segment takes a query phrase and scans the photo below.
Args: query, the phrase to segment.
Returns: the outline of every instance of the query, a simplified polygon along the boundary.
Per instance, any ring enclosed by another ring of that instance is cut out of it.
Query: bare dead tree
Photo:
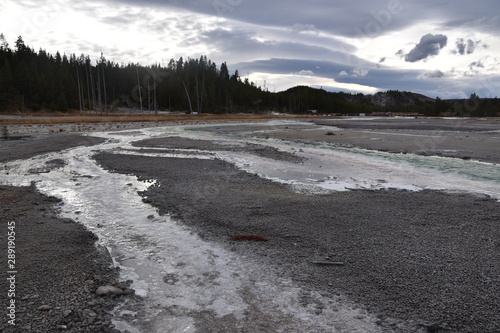
[[[186,86],[184,80],[182,80],[182,82],[184,86],[186,94],[188,99],[190,111],[190,113],[193,113],[191,101],[190,96],[189,94]]]

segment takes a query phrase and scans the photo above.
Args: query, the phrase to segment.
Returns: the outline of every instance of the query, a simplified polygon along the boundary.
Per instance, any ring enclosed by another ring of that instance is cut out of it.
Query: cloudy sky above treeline
[[[64,0],[0,0],[0,32],[4,34],[13,48],[18,35],[36,51],[41,48],[51,53],[87,55],[96,60],[102,51],[107,59],[121,64],[138,63],[145,65],[160,63],[166,66],[170,59],[206,56],[219,65],[226,61],[231,72],[238,70],[241,77],[247,77],[258,85],[271,91],[280,91],[296,85],[306,85],[332,91],[371,93],[388,90],[404,90],[442,98],[464,98],[475,92],[481,97],[494,97],[500,95],[500,2],[496,0],[359,0],[346,1],[326,0],[299,1],[247,0],[87,0],[83,2]]]

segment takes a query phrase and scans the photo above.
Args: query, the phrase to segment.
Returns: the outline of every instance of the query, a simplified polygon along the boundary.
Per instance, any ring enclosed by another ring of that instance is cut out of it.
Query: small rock
[[[94,311],[87,309],[85,309],[84,312],[87,317],[96,317],[97,315]]]
[[[101,286],[97,288],[96,293],[97,295],[102,296],[114,296],[112,295],[118,296],[122,294],[122,289],[113,286],[107,285],[105,286]]]
[[[42,306],[38,307],[38,310],[41,311],[48,311],[52,309],[52,306],[48,305],[40,305]]]

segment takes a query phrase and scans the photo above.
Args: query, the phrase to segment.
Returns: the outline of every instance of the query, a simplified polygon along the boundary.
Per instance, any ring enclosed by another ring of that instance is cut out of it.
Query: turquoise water
[[[313,144],[259,137],[253,137],[247,133],[238,135],[234,132],[230,134],[207,133],[202,131],[190,131],[189,135],[194,138],[213,139],[254,143],[271,146],[306,158],[306,162],[300,165],[241,154],[234,154],[226,160],[239,165],[243,169],[274,180],[298,184],[312,185],[333,190],[344,190],[352,188],[361,189],[397,188],[409,190],[434,189],[457,192],[465,192],[488,195],[500,199],[500,165],[495,164],[457,158],[385,152],[356,148],[338,147],[325,143],[319,143]]]
[[[465,160],[457,158],[453,158],[434,156],[423,156],[412,154],[400,154],[390,153],[354,148],[341,148],[323,147],[326,149],[336,150],[364,156],[371,158],[385,160],[399,163],[413,167],[429,169],[442,174],[451,174],[463,176],[475,180],[496,182],[500,185],[500,165],[470,160]]]

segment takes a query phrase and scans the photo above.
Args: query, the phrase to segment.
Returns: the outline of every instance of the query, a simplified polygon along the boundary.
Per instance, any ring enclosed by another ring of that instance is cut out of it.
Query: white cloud
[[[291,87],[299,85],[306,86],[317,87],[317,88],[321,87],[326,90],[335,91],[354,91],[372,94],[377,92],[380,90],[375,87],[357,84],[336,82],[334,79],[308,75],[301,74],[301,75],[292,73],[290,74],[274,74],[258,72],[254,73],[251,73],[248,77],[250,81],[255,82],[257,86],[264,87],[264,81],[265,83],[265,87],[270,91],[275,91],[277,92],[286,90]]]
[[[296,23],[289,29],[292,31],[296,33],[311,33],[317,35],[319,35],[320,32],[319,31],[313,24],[300,24]]]
[[[352,74],[355,76],[363,77],[369,74],[369,69],[361,67],[357,67],[352,70]]]
[[[296,74],[301,75],[313,76],[315,75],[313,71],[309,70],[302,70],[300,71]]]

